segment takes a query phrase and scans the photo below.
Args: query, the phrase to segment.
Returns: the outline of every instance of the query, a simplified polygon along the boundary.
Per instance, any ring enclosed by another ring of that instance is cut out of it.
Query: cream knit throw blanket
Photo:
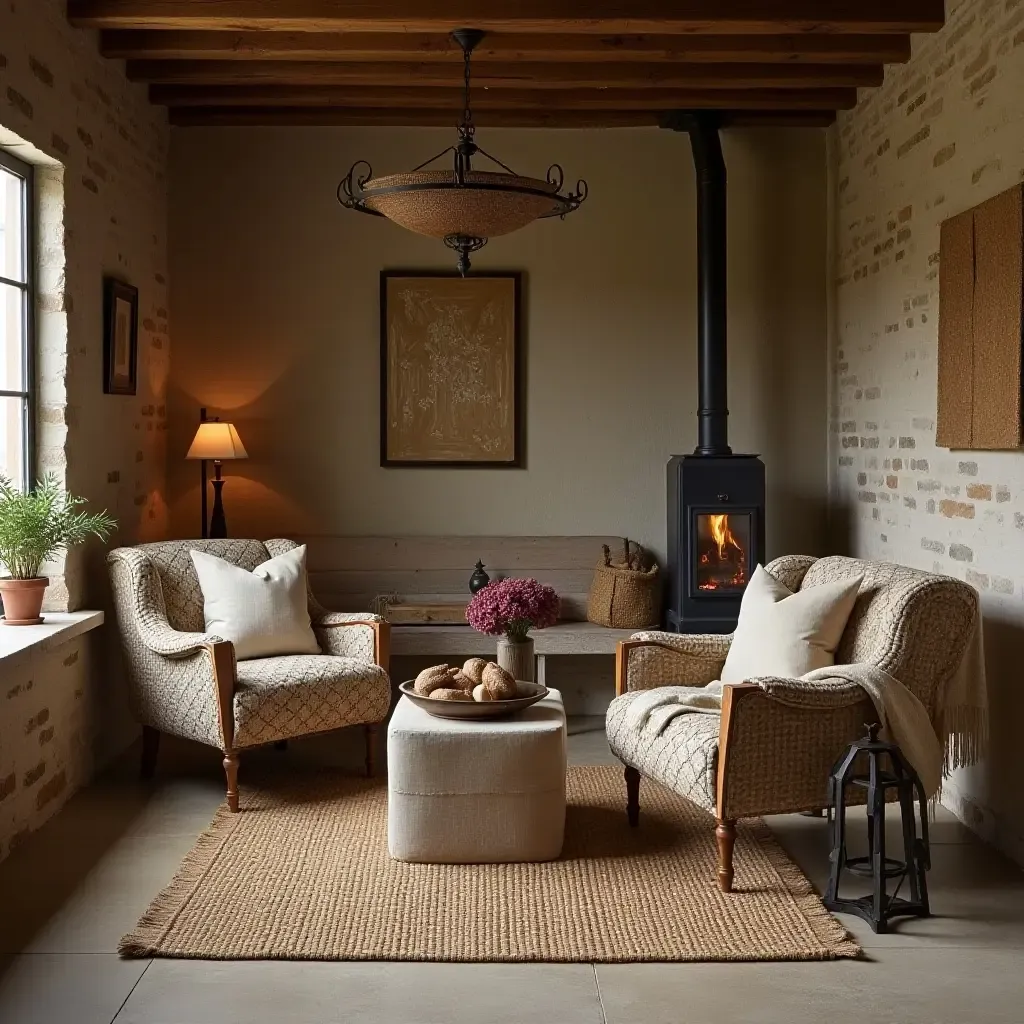
[[[929,798],[940,790],[943,777],[956,768],[975,763],[984,754],[987,740],[987,704],[981,630],[977,623],[960,665],[936,700],[946,742],[941,744],[924,705],[908,688],[884,670],[868,664],[838,665],[815,670],[800,678],[809,682],[847,681],[861,687],[874,705],[882,725],[882,738],[897,743],[920,777]],[[678,715],[690,713],[721,714],[723,683],[715,681],[704,687],[669,686],[640,693],[631,701],[624,725],[631,730],[659,736]]]

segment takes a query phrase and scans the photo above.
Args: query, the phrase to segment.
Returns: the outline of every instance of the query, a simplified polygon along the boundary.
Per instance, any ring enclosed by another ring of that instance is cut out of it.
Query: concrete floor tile
[[[871,960],[797,963],[598,965],[596,971],[607,1024],[822,1024],[967,1024],[1020,1024],[1021,1014],[1020,952],[1014,951],[951,949],[888,949],[873,951]]]
[[[120,961],[109,953],[171,876],[222,800],[222,774],[216,753],[195,744],[167,741],[154,782],[139,783],[135,753],[127,756],[0,865],[0,1021],[21,1024],[108,1021],[138,980],[139,984],[117,1018],[118,1024],[230,1024],[234,1021],[344,1022],[488,1024],[534,1020],[603,1024],[594,968],[589,965],[516,965],[157,961]],[[596,970],[609,1024],[703,1023],[800,1024],[804,1021],[989,1024],[1021,1020],[1019,963],[1024,949],[1024,872],[979,841],[942,808],[932,829],[934,867],[929,876],[934,918],[904,921],[891,935],[877,936],[857,918],[841,918],[866,949],[864,961],[802,964],[599,965]],[[823,820],[791,815],[768,819],[778,838],[817,887],[824,886],[829,837]],[[320,746],[298,743],[281,752],[253,751],[242,765],[254,772],[304,770],[360,753],[342,734],[320,738]],[[570,719],[569,759],[572,764],[613,764],[600,717]],[[866,833],[863,816],[852,826],[855,837]]]
[[[841,914],[839,918],[864,948],[904,946],[961,946],[1024,949],[1024,874],[1019,867],[980,841],[938,843],[932,846],[932,868],[927,875],[932,916],[924,919],[908,918],[900,920],[889,934],[876,935],[866,923],[855,917]],[[781,844],[809,878],[819,893],[823,892],[827,881],[829,841],[825,821],[789,816],[767,819]],[[943,810],[936,827],[939,834],[956,840],[958,822]],[[852,820],[851,841],[866,847],[866,824],[863,818]],[[867,890],[857,888],[859,880],[844,876],[840,894],[858,896]],[[900,849],[894,828],[891,837],[896,850]]]
[[[116,1019],[116,1024],[278,1024],[365,1024],[518,1024],[533,1020],[557,1021],[561,1024],[603,1024],[593,969],[590,965],[513,965],[479,964],[253,962],[157,961],[151,966]]]
[[[6,957],[0,963],[0,1020],[14,1024],[109,1024],[149,965],[147,960],[124,961],[113,955],[29,955]]]
[[[127,836],[118,840],[97,863],[83,864],[80,874],[65,873],[59,885],[51,885],[54,850],[39,856],[34,865],[20,865],[17,873],[0,870],[0,903],[6,910],[0,918],[0,953],[115,953],[121,936],[132,928],[157,893],[169,882],[195,841],[195,835],[156,836]],[[73,870],[74,850],[61,850],[65,872]]]
[[[616,765],[620,763],[610,750],[606,739],[604,717],[587,716],[578,718],[570,718],[568,724],[568,749],[569,763],[573,765]]]

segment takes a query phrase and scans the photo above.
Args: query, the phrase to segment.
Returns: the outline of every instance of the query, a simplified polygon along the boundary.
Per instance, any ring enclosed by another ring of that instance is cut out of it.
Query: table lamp
[[[201,461],[202,498],[202,537],[224,538],[228,535],[222,499],[223,478],[221,473],[223,460],[246,459],[247,453],[233,424],[221,421],[216,417],[208,418],[204,407],[200,412],[200,424],[185,459]],[[208,528],[207,519],[207,460],[212,460],[214,465],[214,505]]]

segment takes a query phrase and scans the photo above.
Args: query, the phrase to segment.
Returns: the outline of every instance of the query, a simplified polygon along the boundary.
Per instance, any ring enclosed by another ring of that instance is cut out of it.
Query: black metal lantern
[[[855,742],[833,767],[828,784],[828,817],[831,836],[830,873],[824,904],[829,910],[857,915],[868,922],[876,933],[888,932],[891,919],[902,916],[930,916],[925,872],[930,868],[926,796],[920,778],[903,756],[898,745],[878,740],[879,724],[869,725],[867,736]],[[851,857],[847,851],[846,792],[848,785],[867,789],[868,855]],[[885,806],[889,792],[895,792],[902,816],[903,861],[886,856]],[[858,898],[839,898],[840,877],[844,870],[871,878],[872,890],[870,895]],[[920,835],[915,822],[915,795],[919,803]],[[903,884],[908,886],[909,898],[899,897]],[[889,882],[895,882],[894,892],[888,895]]]
[[[464,276],[470,268],[470,254],[482,248],[491,237],[515,231],[540,218],[563,217],[574,211],[587,199],[587,183],[580,179],[574,191],[563,192],[564,174],[558,163],[550,166],[544,180],[520,175],[477,145],[470,101],[470,56],[484,35],[482,31],[462,28],[452,33],[464,56],[464,108],[458,130],[458,142],[410,171],[376,178],[368,162],[356,161],[338,187],[338,200],[347,209],[384,217],[413,232],[437,238],[459,254],[458,269]],[[473,161],[477,156],[487,159],[496,170],[476,170]],[[452,169],[428,167],[451,153]]]

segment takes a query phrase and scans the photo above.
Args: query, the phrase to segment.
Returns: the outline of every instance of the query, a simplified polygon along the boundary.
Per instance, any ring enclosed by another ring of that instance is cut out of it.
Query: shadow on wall
[[[854,516],[852,507],[845,504],[834,503],[827,506],[827,534],[826,539],[828,553],[848,555],[854,550]]]
[[[1019,784],[1024,770],[1024,747],[1021,743],[1020,725],[1024,720],[1024,688],[1019,683],[1020,667],[1024,662],[1024,622],[1010,616],[1010,606],[983,600],[983,623],[989,711],[990,737],[988,756],[981,764],[956,772],[943,799],[984,839],[1024,862],[1024,836],[1010,823],[1024,820],[1024,788]],[[855,508],[847,504],[834,504],[829,511],[829,542],[831,552],[849,555],[854,549]]]
[[[767,512],[770,531],[767,543],[767,559],[796,554],[821,556],[837,552],[831,544],[825,526],[828,513],[827,499],[821,493],[798,490],[784,485],[773,487],[769,476],[768,493],[769,509],[785,510],[774,514]]]
[[[969,822],[982,836],[1018,858],[1024,853],[1024,834],[999,835],[1002,830],[1010,827],[1009,823],[1024,821],[1024,788],[1020,783],[1024,770],[1024,746],[1021,742],[1020,727],[1024,719],[1024,688],[1020,684],[1020,667],[1024,662],[1024,625],[1017,619],[1011,619],[998,608],[984,608],[984,635],[989,704],[990,738],[988,758],[980,765],[967,771],[971,783],[964,788],[972,801],[986,808],[999,808],[999,820]]]

